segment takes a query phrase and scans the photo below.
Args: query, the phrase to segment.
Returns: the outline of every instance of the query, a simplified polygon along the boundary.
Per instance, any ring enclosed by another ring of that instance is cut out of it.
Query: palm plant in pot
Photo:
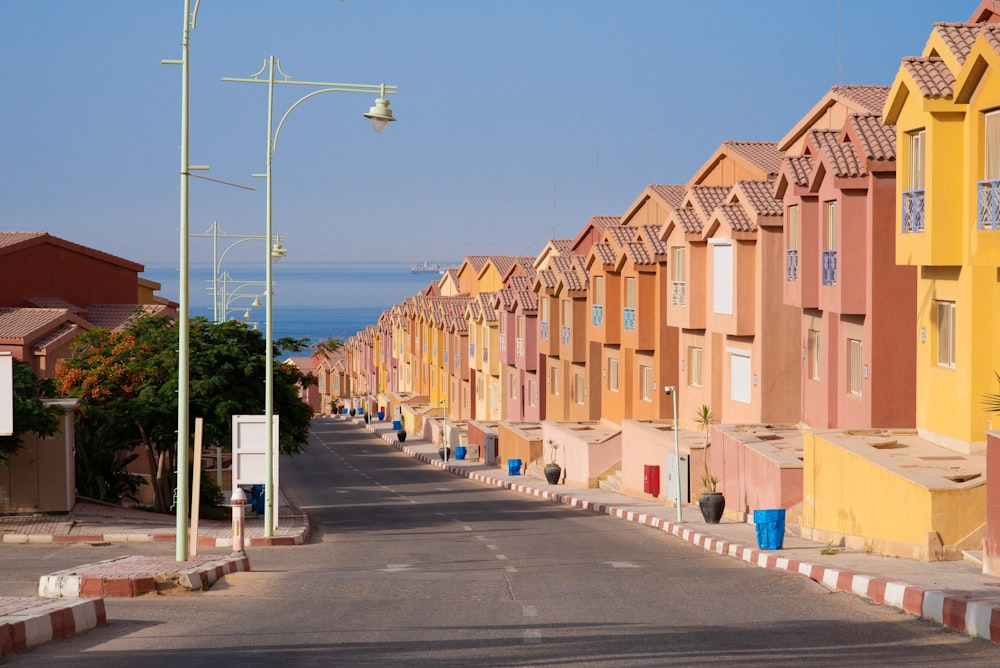
[[[562,472],[562,468],[557,462],[556,456],[559,445],[552,439],[547,440],[551,450],[551,460],[545,464],[544,471],[545,478],[549,484],[558,484]]]
[[[445,433],[443,428],[439,428],[439,455],[442,460],[448,461],[450,454],[450,447],[445,441]]]
[[[704,473],[701,477],[702,484],[705,489],[699,498],[699,508],[705,521],[709,523],[719,523],[725,508],[725,501],[724,494],[715,490],[719,479],[711,473],[709,467],[710,429],[715,419],[709,406],[703,404],[696,413],[696,421],[699,427],[704,433]]]

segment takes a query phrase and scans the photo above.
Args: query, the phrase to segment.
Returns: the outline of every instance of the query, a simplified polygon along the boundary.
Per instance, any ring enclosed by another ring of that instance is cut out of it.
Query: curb
[[[882,577],[836,569],[779,557],[770,552],[747,547],[696,531],[674,522],[605,504],[598,504],[566,494],[555,493],[449,465],[439,459],[424,455],[401,443],[393,436],[379,432],[369,425],[361,425],[400,451],[416,459],[454,474],[505,489],[660,529],[705,550],[728,556],[762,568],[779,569],[804,575],[834,591],[851,593],[881,605],[891,606],[967,635],[1000,643],[1000,594],[973,598],[967,592],[932,589]]]
[[[28,650],[57,638],[68,637],[107,624],[104,599],[89,599],[69,602],[43,599],[1,597],[5,609],[16,610],[0,618],[0,661],[11,654]]]
[[[157,590],[158,577],[166,574],[171,580],[175,574],[178,585],[190,590],[201,589],[215,583],[220,577],[233,572],[250,570],[249,558],[245,557],[231,557],[220,559],[216,556],[202,558],[200,564],[177,571],[177,561],[165,557],[125,556],[94,563],[41,576],[38,589],[38,597],[52,599],[97,597],[132,597],[141,596]]]

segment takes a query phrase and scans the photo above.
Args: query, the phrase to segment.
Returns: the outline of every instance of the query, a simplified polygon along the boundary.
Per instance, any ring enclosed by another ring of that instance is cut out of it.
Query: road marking
[[[512,566],[508,566],[505,570],[509,573],[517,573],[518,569],[517,568]]]
[[[614,568],[641,568],[640,566],[634,563],[625,561],[613,561],[609,562],[604,562],[610,564]]]
[[[508,558],[506,555],[498,554],[496,555],[495,555],[498,560],[507,560]]]
[[[477,537],[476,535],[477,540],[484,541],[488,538],[487,537],[482,535],[478,535]]]
[[[472,531],[472,527],[465,525],[463,525],[462,528],[465,531]]]
[[[494,551],[498,549],[499,548],[495,545],[487,545],[487,548],[490,550]]]
[[[405,571],[411,569],[411,565],[407,564],[387,564],[387,567],[381,570],[388,572],[396,572]]]
[[[541,644],[542,640],[542,634],[540,629],[526,629],[524,632],[524,644]]]
[[[523,607],[523,615],[526,617],[538,617],[538,611],[537,606],[529,605]]]

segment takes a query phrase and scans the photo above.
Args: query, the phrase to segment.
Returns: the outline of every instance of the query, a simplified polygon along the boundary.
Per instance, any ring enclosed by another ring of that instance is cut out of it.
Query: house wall
[[[73,508],[76,498],[75,467],[75,432],[73,422],[73,411],[71,407],[60,421],[60,429],[51,438],[40,438],[30,433],[22,435],[22,448],[9,457],[8,467],[0,466],[0,513],[66,513]]]
[[[135,304],[138,294],[138,269],[120,265],[53,244],[40,243],[4,255],[3,259],[5,280],[0,285],[0,306],[22,307],[28,305],[25,299],[29,297],[59,298],[78,306],[85,307],[95,303],[118,304]],[[84,275],[87,280],[79,280]]]

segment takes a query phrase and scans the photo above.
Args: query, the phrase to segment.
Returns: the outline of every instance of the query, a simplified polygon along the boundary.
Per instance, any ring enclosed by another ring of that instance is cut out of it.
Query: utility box
[[[486,433],[484,435],[483,457],[482,461],[486,464],[490,465],[494,465],[497,463],[498,449],[498,438],[496,434]]]
[[[660,469],[659,465],[644,465],[644,477],[643,492],[651,495],[655,497],[659,495],[660,489]]]

